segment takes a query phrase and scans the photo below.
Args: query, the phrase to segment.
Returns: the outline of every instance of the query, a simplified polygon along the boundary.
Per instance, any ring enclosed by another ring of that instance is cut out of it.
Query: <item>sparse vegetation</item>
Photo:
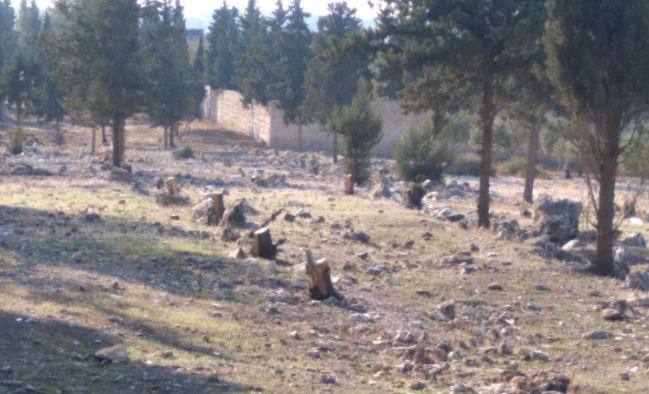
[[[437,136],[433,135],[433,131],[427,124],[413,128],[408,131],[399,145],[395,148],[395,155],[399,172],[401,178],[406,180],[413,181],[420,177],[434,181],[439,181],[443,179],[444,172],[452,158],[452,154],[444,136],[442,135]]]
[[[194,157],[194,153],[193,149],[189,146],[182,146],[184,147],[175,150],[174,153],[174,157],[177,159],[189,159]]]
[[[24,149],[25,137],[23,133],[21,128],[15,128],[10,137],[8,149],[11,154],[15,155],[19,155],[23,153]]]

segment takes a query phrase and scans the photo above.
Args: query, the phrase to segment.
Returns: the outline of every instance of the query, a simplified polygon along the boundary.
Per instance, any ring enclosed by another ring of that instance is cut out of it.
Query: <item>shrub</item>
[[[24,146],[25,138],[20,128],[16,128],[12,134],[11,138],[9,142],[9,150],[11,154],[17,155],[22,154],[24,150]]]
[[[475,154],[461,154],[454,157],[447,169],[447,173],[453,175],[480,176],[481,161],[481,157]],[[493,168],[491,172],[493,173]]]
[[[446,139],[442,137],[432,138],[433,132],[428,125],[418,127],[414,127],[408,130],[402,141],[395,149],[398,170],[401,178],[405,180],[412,181],[420,179],[429,179],[433,181],[440,181],[443,177],[447,165],[450,160],[450,151]]]
[[[186,146],[179,149],[177,149],[174,153],[174,157],[177,159],[187,159],[192,158],[194,157],[194,153],[191,147],[187,146]]]
[[[513,176],[525,176],[527,168],[527,161],[525,158],[518,156],[514,156],[508,160],[501,163],[498,167],[498,172],[500,175]]]
[[[368,82],[361,80],[356,94],[352,100],[351,104],[337,111],[331,122],[331,129],[345,138],[345,170],[351,174],[355,183],[361,184],[369,178],[371,150],[381,140],[382,119],[372,111]]]

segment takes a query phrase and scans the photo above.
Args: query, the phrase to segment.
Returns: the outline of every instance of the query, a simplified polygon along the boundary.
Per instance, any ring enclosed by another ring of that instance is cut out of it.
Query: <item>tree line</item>
[[[430,124],[410,142],[418,151],[404,155],[409,160],[440,155],[439,141],[454,138],[456,117],[466,113],[479,130],[477,138],[480,149],[480,187],[477,208],[479,226],[487,228],[491,225],[489,191],[495,139],[498,143],[498,120],[508,116],[526,131],[528,146],[525,200],[532,201],[536,157],[542,129],[550,129],[570,143],[588,179],[599,185],[592,200],[596,213],[597,245],[596,272],[609,275],[613,269],[612,251],[615,184],[620,161],[640,142],[649,106],[648,48],[649,3],[643,0],[490,0],[388,0],[382,3],[374,28],[364,28],[354,9],[344,2],[329,4],[328,14],[319,18],[315,32],[309,29],[300,0],[292,0],[286,9],[280,0],[271,16],[262,15],[255,0],[249,0],[243,11],[224,3],[215,11],[205,39],[201,38],[195,59],[189,59],[182,6],[178,0],[60,0],[43,17],[33,1],[29,5],[23,0],[17,18],[8,0],[0,3],[0,96],[16,108],[18,128],[24,112],[59,122],[65,114],[112,129],[114,166],[124,164],[125,121],[136,112],[145,112],[165,130],[165,144],[173,146],[179,122],[199,115],[206,84],[217,90],[232,89],[242,93],[244,104],[276,102],[285,113],[285,122],[300,125],[316,121],[333,134],[334,160],[337,156],[337,135],[343,135],[346,163],[358,182],[367,177],[366,170],[372,146],[380,139],[381,120],[371,110],[371,97],[382,96],[398,99],[406,111],[430,113]]]

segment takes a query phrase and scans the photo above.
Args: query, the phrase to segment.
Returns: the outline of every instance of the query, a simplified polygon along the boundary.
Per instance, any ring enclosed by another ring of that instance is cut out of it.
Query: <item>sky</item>
[[[185,8],[185,13],[189,28],[206,28],[209,23],[212,14],[214,10],[222,5],[222,0],[180,0]],[[367,0],[347,0],[347,3],[352,7],[356,8],[358,17],[367,22],[374,19],[378,9],[370,7]],[[302,5],[304,9],[315,17],[327,14],[327,4],[331,2],[341,2],[336,0],[302,0]],[[259,8],[266,14],[270,14],[275,7],[276,0],[257,0]],[[240,10],[244,9],[248,0],[227,0],[228,4],[236,6]],[[43,9],[52,5],[54,0],[36,0],[39,8]],[[20,4],[20,0],[11,0],[17,8]],[[283,0],[285,8],[291,0]]]

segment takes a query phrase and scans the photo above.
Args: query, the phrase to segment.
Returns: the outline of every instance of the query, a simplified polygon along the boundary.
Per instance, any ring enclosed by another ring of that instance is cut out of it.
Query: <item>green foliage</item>
[[[218,90],[231,89],[237,89],[233,80],[235,59],[235,52],[238,48],[239,42],[239,32],[237,22],[239,15],[238,11],[235,7],[229,8],[225,2],[222,7],[216,10],[213,15],[207,38],[208,47],[206,60],[207,66],[206,70],[207,80],[211,87]]]
[[[481,157],[475,154],[466,153],[468,154],[461,154],[454,156],[451,162],[447,168],[446,172],[451,175],[464,176],[480,176],[481,161]],[[493,173],[493,169],[491,172]]]
[[[194,152],[192,148],[188,146],[184,146],[184,147],[178,149],[174,151],[174,157],[177,159],[189,159],[194,157]]]
[[[56,121],[57,123],[63,120],[66,112],[63,106],[64,98],[63,92],[59,88],[54,79],[53,73],[54,69],[53,65],[46,57],[42,57],[42,64],[43,78],[42,85],[39,92],[40,97],[38,107],[36,113],[44,117],[47,122]],[[39,44],[41,48],[44,46],[48,36],[52,34],[52,29],[49,15],[47,12],[44,19],[43,28],[39,36]]]
[[[310,48],[312,37],[305,19],[309,17],[302,8],[300,0],[293,0],[286,13],[281,13],[281,2],[279,2],[272,24],[273,28],[271,35],[273,51],[276,55],[276,59],[271,66],[274,80],[269,87],[269,96],[277,100],[280,108],[284,111],[284,122],[289,123],[306,123],[300,109],[305,99],[305,76],[308,62],[311,58],[311,52]]]
[[[444,135],[436,136],[433,133],[431,122],[428,122],[422,126],[414,127],[408,130],[400,144],[396,148],[395,153],[400,177],[405,180],[416,181],[422,178],[435,181],[439,181],[443,178],[444,172],[451,159],[451,152],[447,140]]]
[[[308,61],[305,82],[305,100],[302,107],[304,115],[310,120],[326,124],[337,109],[350,103],[356,92],[359,78],[367,69],[369,60],[362,52],[350,50],[353,40],[353,35],[361,32],[361,21],[356,15],[356,10],[348,7],[347,2],[329,4],[329,14],[319,19],[318,24],[318,31],[313,38],[312,45],[313,58]]]
[[[357,92],[350,105],[344,107],[336,112],[331,121],[331,129],[345,138],[345,165],[347,172],[352,174],[354,181],[358,184],[365,182],[369,177],[371,150],[381,140],[382,119],[372,110],[368,83],[361,79]]]
[[[25,137],[20,127],[16,127],[10,138],[8,149],[11,154],[15,155],[19,155],[23,153],[24,147]]]
[[[202,33],[199,38],[199,41],[195,57],[193,63],[192,75],[193,81],[192,80],[193,88],[193,98],[195,106],[194,117],[198,119],[201,117],[201,104],[204,99],[206,94],[205,87],[206,83],[205,66],[205,60],[204,39]]]
[[[196,93],[192,71],[189,61],[189,53],[185,33],[185,23],[182,6],[177,2],[174,7],[169,0],[164,0],[149,8],[147,17],[149,26],[143,33],[142,39],[148,44],[145,49],[147,56],[144,71],[146,79],[146,103],[147,111],[155,124],[171,129],[175,127],[179,121],[195,112],[194,102]],[[173,133],[169,132],[170,145],[173,146]]]
[[[498,166],[497,171],[499,175],[512,176],[523,177],[526,175],[527,167],[527,161],[524,157],[518,156],[513,156],[508,160],[502,163]],[[541,174],[539,170],[535,168],[535,177]]]
[[[235,53],[235,66],[233,80],[242,96],[244,104],[251,104],[254,100],[265,105],[269,100],[268,87],[272,80],[272,74],[269,66],[270,62],[272,49],[270,43],[270,35],[268,29],[268,23],[259,10],[255,0],[248,0],[248,4],[244,15],[239,18],[240,32],[239,44],[241,49]]]

